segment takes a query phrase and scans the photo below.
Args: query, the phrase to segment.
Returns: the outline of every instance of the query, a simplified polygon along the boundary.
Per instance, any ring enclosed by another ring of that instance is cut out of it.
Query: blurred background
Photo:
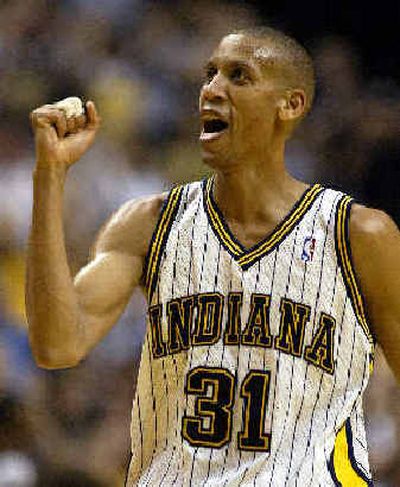
[[[24,309],[24,258],[30,222],[34,149],[27,115],[36,107],[74,94],[97,102],[104,124],[93,149],[69,173],[65,199],[65,225],[69,258],[74,273],[87,262],[90,247],[101,224],[126,200],[169,188],[172,184],[203,176],[207,170],[199,161],[197,107],[202,67],[219,38],[230,30],[257,24],[267,24],[285,30],[302,41],[314,57],[319,84],[314,109],[289,145],[287,157],[291,172],[306,182],[317,181],[348,191],[369,205],[384,209],[400,223],[400,136],[400,64],[398,58],[400,15],[400,3],[330,2],[281,2],[90,0],[0,0],[0,411],[0,487],[122,486],[128,457],[130,410],[144,329],[145,308],[142,295],[135,294],[118,325],[85,362],[74,370],[44,371],[35,367],[28,346]],[[376,367],[365,402],[371,461],[376,487],[400,486],[400,391],[379,350]]]

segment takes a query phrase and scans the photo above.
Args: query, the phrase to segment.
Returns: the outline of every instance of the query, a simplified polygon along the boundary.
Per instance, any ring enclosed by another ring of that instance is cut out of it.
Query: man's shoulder
[[[172,207],[177,209],[183,192],[188,202],[201,190],[203,181],[195,181],[190,183],[175,186],[171,191],[165,192],[127,201],[109,218],[100,230],[94,249],[95,253],[104,252],[117,251],[144,257],[147,253],[152,237],[164,208]],[[167,211],[168,214],[173,213]]]
[[[390,216],[381,210],[371,208],[357,204],[354,204],[351,210],[349,229],[351,249],[354,260],[355,266],[361,277],[369,272],[376,273],[378,267],[389,260],[397,259],[400,248],[400,233],[396,224]]]
[[[393,219],[388,214],[381,210],[354,203],[352,206],[350,216],[350,231],[353,238],[365,240],[365,241],[380,240],[399,233],[399,229]]]
[[[120,207],[116,215],[124,220],[128,223],[135,223],[143,219],[157,219],[162,207],[168,196],[168,191],[163,193],[155,194],[135,199],[129,200]]]
[[[168,193],[161,193],[127,201],[119,209],[113,213],[100,230],[95,246],[95,252],[119,251],[131,254],[144,256],[147,252],[148,246],[155,228],[163,205],[168,197]]]

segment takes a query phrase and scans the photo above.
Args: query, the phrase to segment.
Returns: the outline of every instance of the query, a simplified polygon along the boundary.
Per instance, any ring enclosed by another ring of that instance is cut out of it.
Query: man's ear
[[[278,112],[279,114],[279,118],[283,121],[294,121],[298,120],[303,116],[306,111],[306,95],[303,89],[294,89],[292,90],[287,90],[283,98],[281,99]]]

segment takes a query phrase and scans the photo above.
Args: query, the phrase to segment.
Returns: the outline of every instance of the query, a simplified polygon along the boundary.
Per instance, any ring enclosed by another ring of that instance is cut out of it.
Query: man
[[[132,416],[132,457],[126,485],[257,485],[261,486],[328,485],[358,486],[370,483],[361,401],[371,369],[376,336],[398,380],[400,375],[399,231],[384,213],[353,204],[347,195],[315,185],[309,187],[291,177],[284,167],[285,142],[311,106],[314,89],[313,67],[305,50],[292,39],[272,29],[238,32],[224,37],[206,67],[206,79],[200,93],[201,144],[203,160],[216,171],[209,180],[175,188],[170,193],[124,204],[98,235],[93,260],[72,279],[67,263],[62,225],[62,194],[67,170],[91,145],[100,122],[93,102],[87,102],[87,116],[66,119],[63,111],[48,105],[32,112],[36,142],[37,162],[34,174],[34,207],[28,259],[27,304],[32,348],[39,366],[51,368],[75,366],[118,320],[135,286],[143,284],[149,301],[148,322]]]

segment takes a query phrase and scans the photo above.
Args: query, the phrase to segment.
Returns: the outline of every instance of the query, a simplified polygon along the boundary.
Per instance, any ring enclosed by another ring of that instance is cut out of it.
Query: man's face
[[[223,39],[206,65],[205,82],[201,89],[199,103],[201,126],[200,138],[203,160],[212,167],[228,167],[240,164],[245,160],[257,160],[267,154],[273,132],[279,105],[284,91],[279,76],[279,67],[274,61],[273,47],[254,39],[238,35],[229,35]]]

